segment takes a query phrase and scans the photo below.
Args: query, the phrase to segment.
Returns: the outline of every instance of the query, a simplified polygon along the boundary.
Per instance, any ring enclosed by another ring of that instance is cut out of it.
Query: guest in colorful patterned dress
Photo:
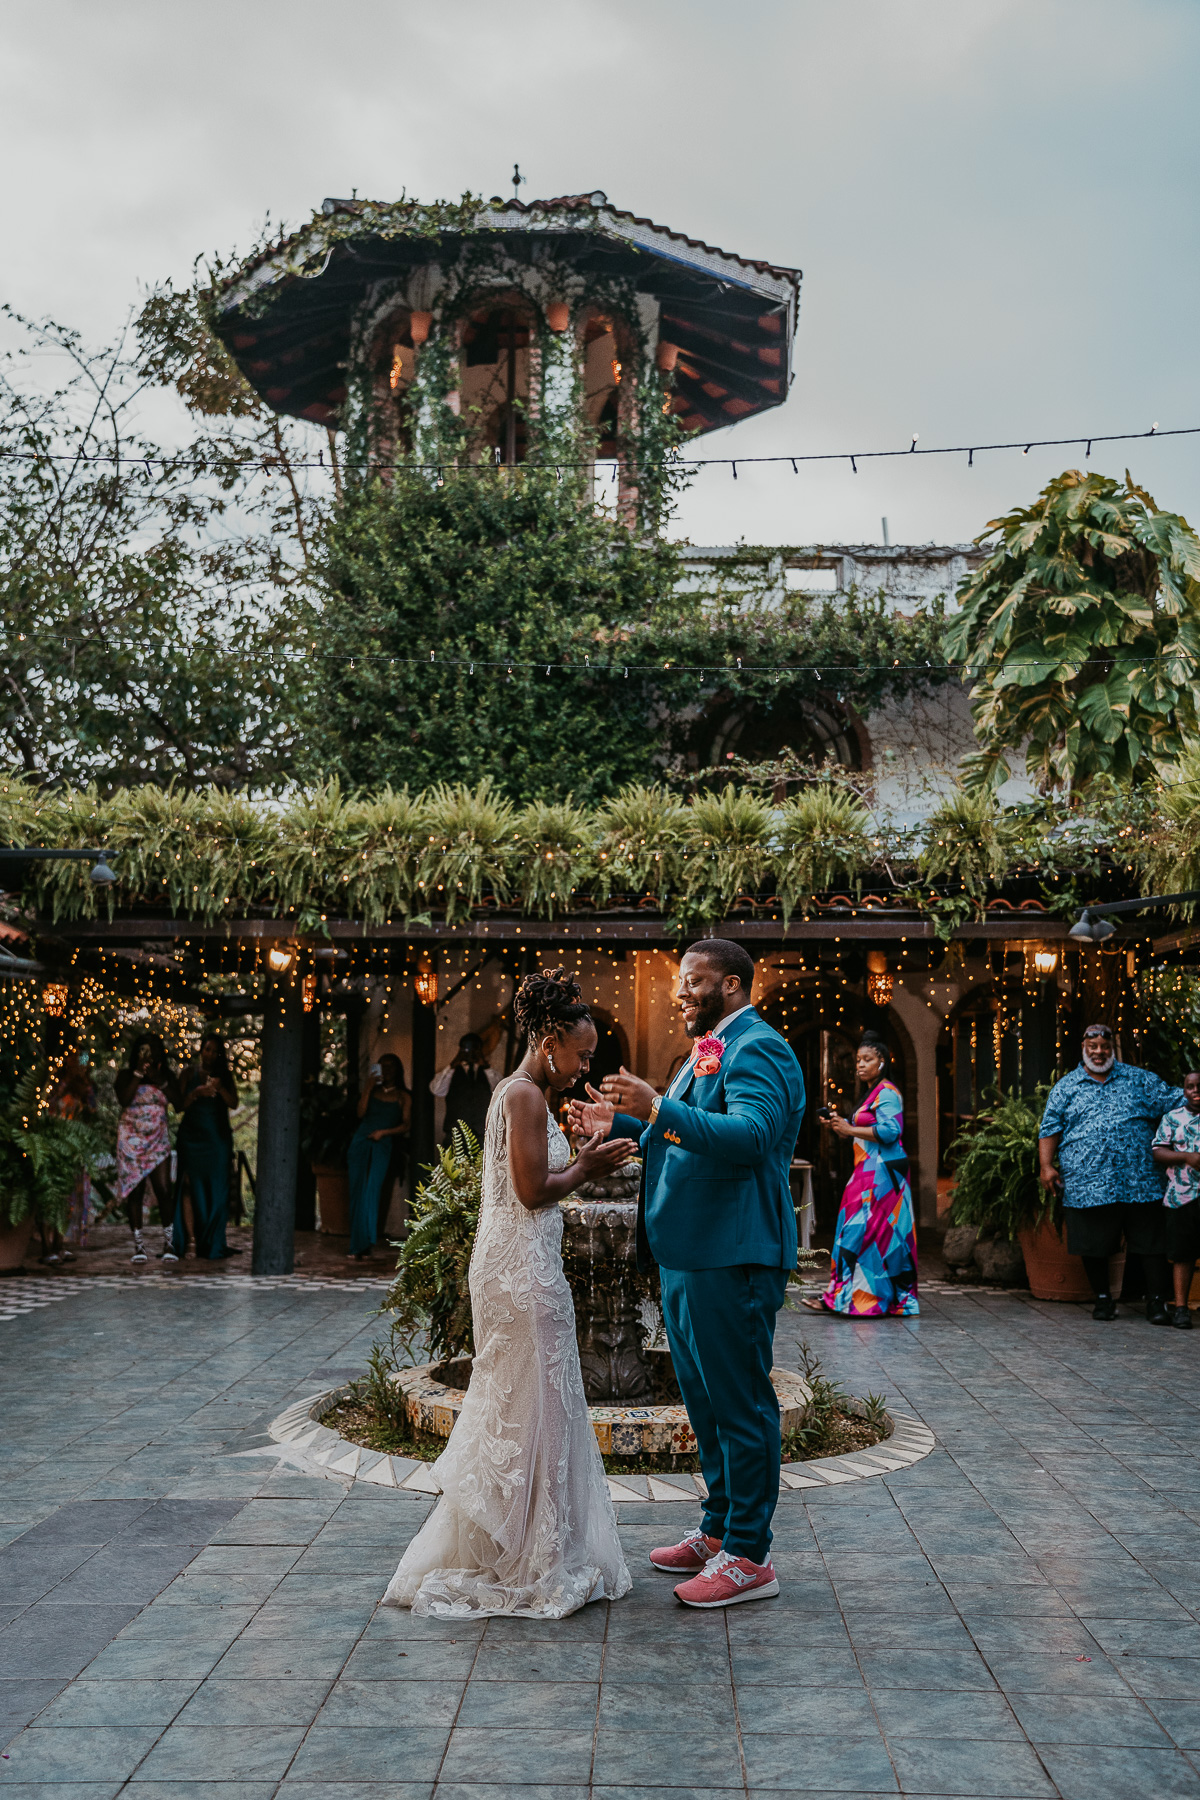
[[[857,1074],[869,1091],[850,1121],[833,1112],[825,1122],[838,1137],[852,1137],[855,1167],[845,1190],[834,1240],[830,1283],[819,1304],[836,1313],[852,1317],[916,1316],[919,1312],[915,1220],[902,1140],[903,1104],[900,1090],[887,1078],[891,1054],[881,1037],[866,1032],[857,1051]]]
[[[1168,1170],[1164,1204],[1166,1211],[1166,1253],[1173,1266],[1174,1306],[1170,1323],[1180,1329],[1193,1329],[1187,1298],[1200,1249],[1200,1072],[1191,1071],[1184,1076],[1185,1105],[1165,1113],[1152,1144],[1154,1161]]]
[[[115,1081],[116,1096],[123,1109],[117,1126],[117,1197],[125,1202],[135,1245],[131,1261],[142,1264],[148,1259],[141,1228],[151,1205],[157,1202],[164,1231],[163,1255],[170,1249],[174,1218],[170,1179],[171,1147],[168,1126],[168,1104],[180,1105],[180,1094],[160,1036],[147,1033],[134,1041],[127,1067],[119,1072]]]

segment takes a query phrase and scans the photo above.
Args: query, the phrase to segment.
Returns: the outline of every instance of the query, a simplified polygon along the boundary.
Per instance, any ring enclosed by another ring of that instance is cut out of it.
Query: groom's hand
[[[592,1104],[572,1099],[568,1104],[568,1119],[572,1135],[577,1141],[589,1139],[600,1133],[606,1138],[612,1127],[615,1108],[589,1083],[584,1084]]]
[[[656,1090],[648,1083],[635,1076],[622,1066],[618,1075],[604,1076],[601,1086],[604,1098],[616,1108],[643,1121],[649,1121],[651,1107],[657,1096]]]

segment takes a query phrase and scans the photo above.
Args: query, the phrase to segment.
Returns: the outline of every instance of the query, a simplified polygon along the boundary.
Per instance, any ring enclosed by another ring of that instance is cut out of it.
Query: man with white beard
[[[1118,1311],[1109,1284],[1108,1261],[1124,1237],[1128,1255],[1140,1255],[1145,1273],[1147,1319],[1153,1324],[1170,1325],[1166,1299],[1170,1281],[1163,1206],[1163,1175],[1153,1159],[1152,1144],[1162,1114],[1183,1103],[1184,1094],[1152,1073],[1116,1060],[1112,1028],[1100,1022],[1084,1030],[1081,1065],[1052,1087],[1039,1130],[1039,1179],[1050,1193],[1062,1190],[1069,1253],[1081,1257],[1095,1296],[1093,1319],[1114,1320]]]

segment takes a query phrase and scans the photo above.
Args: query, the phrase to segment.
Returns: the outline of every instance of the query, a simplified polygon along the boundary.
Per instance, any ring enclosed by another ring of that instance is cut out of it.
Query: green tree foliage
[[[281,539],[245,511],[263,505],[262,472],[231,464],[215,472],[203,445],[168,453],[137,430],[136,419],[147,381],[125,337],[95,353],[60,326],[30,324],[5,311],[9,348],[0,369],[0,749],[10,763],[41,781],[97,779],[107,787],[145,779],[226,786],[277,779],[288,766],[299,726],[299,663],[286,655],[293,636],[295,569],[280,552]]]
[[[683,589],[679,546],[663,539],[641,539],[591,505],[552,472],[527,467],[518,474],[486,470],[433,481],[398,470],[388,480],[350,486],[329,526],[325,599],[316,636],[323,688],[312,772],[336,769],[351,785],[490,781],[514,800],[596,801],[684,756],[713,710],[748,704],[773,709],[786,721],[809,699],[835,700],[814,665],[838,665],[843,698],[867,709],[882,697],[946,678],[937,613],[906,619],[856,597],[840,608],[791,596],[782,606],[735,573],[699,591]]]
[[[16,1224],[30,1216],[52,1229],[65,1231],[71,1195],[82,1170],[94,1174],[109,1148],[97,1127],[78,1119],[67,1119],[38,1110],[37,1080],[31,1072],[0,1108],[0,1223]]]
[[[962,610],[946,631],[946,651],[973,681],[972,708],[981,750],[971,761],[968,779],[980,785],[1001,782],[1009,773],[1008,754],[1027,741],[1026,767],[1044,789],[1078,790],[1104,772],[1123,780],[1152,777],[1155,764],[1173,761],[1196,730],[1200,690],[1200,541],[1182,517],[1159,510],[1149,494],[1132,482],[1071,470],[1049,484],[1034,503],[988,525],[1000,538],[994,553],[959,588]]]

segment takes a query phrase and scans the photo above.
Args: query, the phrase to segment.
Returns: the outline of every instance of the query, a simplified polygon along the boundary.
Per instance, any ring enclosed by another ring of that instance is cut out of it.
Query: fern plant
[[[860,888],[863,872],[870,867],[874,855],[871,838],[872,822],[869,810],[852,790],[829,781],[811,784],[781,806],[778,815],[778,843],[775,865],[785,925],[797,907],[806,908],[816,893],[843,881]]]
[[[596,901],[602,905],[614,892],[638,895],[648,892],[662,908],[679,881],[680,845],[686,811],[680,800],[662,784],[628,784],[613,798],[603,803],[593,818],[593,833],[584,878]]]
[[[756,894],[770,866],[774,824],[771,806],[750,791],[730,786],[719,795],[708,792],[698,794],[686,810],[683,831],[683,881],[687,898],[685,912],[689,921],[701,922],[726,915],[742,894]]]
[[[109,1148],[98,1129],[87,1122],[38,1111],[37,1081],[32,1073],[25,1077],[13,1096],[0,1109],[0,1220],[15,1226],[30,1216],[52,1230],[66,1230],[71,1197],[82,1171],[95,1175]]]
[[[393,1315],[394,1337],[410,1340],[423,1331],[431,1358],[439,1360],[474,1352],[468,1273],[481,1204],[482,1150],[469,1127],[454,1125],[451,1148],[442,1148],[427,1180],[419,1185],[412,1206],[412,1226],[400,1248],[396,1277],[380,1305],[380,1312]]]
[[[1038,1135],[1050,1084],[1045,1084],[1028,1095],[991,1089],[973,1123],[961,1130],[949,1148],[949,1157],[957,1175],[950,1215],[952,1224],[973,1226],[1015,1242],[1021,1230],[1032,1230],[1053,1214],[1054,1200],[1038,1179]]]

